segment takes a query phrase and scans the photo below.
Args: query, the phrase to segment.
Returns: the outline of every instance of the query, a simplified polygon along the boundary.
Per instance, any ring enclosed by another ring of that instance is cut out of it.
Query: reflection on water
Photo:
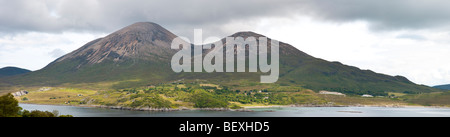
[[[184,111],[159,112],[143,111],[135,111],[119,110],[100,108],[65,106],[44,105],[26,104],[19,104],[23,109],[30,110],[38,110],[47,111],[58,110],[61,115],[72,115],[76,117],[450,117],[450,108],[429,108],[415,107],[399,108],[377,107],[285,107],[263,108],[253,108],[254,112],[217,111],[184,110]]]

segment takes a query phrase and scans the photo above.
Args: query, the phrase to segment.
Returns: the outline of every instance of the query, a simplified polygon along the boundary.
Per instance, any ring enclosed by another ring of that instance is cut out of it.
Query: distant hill
[[[446,84],[448,85],[441,85],[433,86],[433,88],[443,89],[448,90],[450,90],[450,84]]]
[[[20,76],[8,79],[9,83],[28,86],[53,86],[84,83],[93,83],[89,86],[106,85],[108,84],[94,84],[108,82],[113,84],[112,88],[124,88],[136,86],[143,86],[161,83],[167,83],[180,80],[191,81],[203,80],[209,83],[215,83],[230,87],[234,87],[242,86],[260,88],[271,84],[259,84],[261,73],[219,73],[215,72],[211,73],[174,73],[171,68],[170,64],[172,56],[178,51],[170,48],[171,41],[177,36],[159,25],[151,22],[139,22],[126,27],[115,32],[103,38],[99,38],[88,43],[76,50],[57,59],[42,69]],[[405,92],[412,93],[440,91],[441,90],[421,85],[418,85],[401,76],[391,76],[374,72],[369,70],[362,70],[356,67],[345,65],[338,62],[331,62],[311,56],[303,52],[289,44],[280,42],[279,50],[280,56],[280,70],[279,79],[275,84],[283,86],[292,86],[303,87],[315,90],[326,90],[354,94],[361,94],[384,95],[388,92]],[[250,36],[259,37],[264,36],[253,32],[239,32],[230,36],[234,37],[241,37],[246,38]],[[243,49],[234,49],[237,50],[248,50],[248,46]],[[267,41],[272,41],[269,37]]]
[[[31,72],[30,70],[14,67],[3,67],[5,68],[1,68],[0,71],[0,78],[3,77],[13,76],[23,74],[30,72]]]

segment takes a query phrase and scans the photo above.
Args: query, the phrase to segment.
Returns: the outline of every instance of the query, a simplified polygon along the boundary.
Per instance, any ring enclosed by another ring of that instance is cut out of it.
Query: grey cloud
[[[207,26],[211,29],[219,28],[216,27],[236,20],[255,19],[263,17],[290,17],[293,15],[309,15],[316,19],[337,22],[345,22],[359,20],[364,20],[368,21],[373,29],[417,29],[444,26],[450,22],[450,10],[447,5],[450,5],[450,1],[400,0],[307,0],[250,0],[242,1],[238,0],[224,1],[196,0],[169,1],[165,0],[47,0],[42,1],[30,0],[2,0],[0,3],[0,32],[5,33],[5,32],[12,33],[26,31],[57,32],[70,31],[91,31],[110,32],[136,22],[145,21],[149,21],[157,23],[167,28],[195,28]],[[222,30],[218,35],[224,35]]]
[[[289,0],[281,2],[264,0],[237,1],[219,1],[201,0],[179,1],[155,0],[72,0],[59,1],[53,0],[46,1],[24,0],[16,0],[14,1],[0,1],[0,31],[5,32],[36,31],[55,32],[70,31],[105,31],[109,32],[133,23],[141,21],[149,21],[157,23],[167,27],[181,27],[186,26],[193,27],[225,24],[232,20],[236,20],[248,18],[268,16],[280,16],[285,14],[290,10],[282,8],[295,1]]]
[[[312,0],[306,2],[303,11],[316,18],[330,21],[345,22],[347,21],[364,20],[369,22],[373,30],[411,29],[420,29],[444,27],[450,23],[450,8],[448,8],[450,1],[444,0]]]

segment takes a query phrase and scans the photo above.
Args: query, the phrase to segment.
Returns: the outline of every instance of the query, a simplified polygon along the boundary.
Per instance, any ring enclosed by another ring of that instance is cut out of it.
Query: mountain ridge
[[[4,77],[8,77],[18,75],[24,74],[32,71],[26,69],[15,67],[9,66],[7,67],[0,68],[0,78]]]
[[[442,85],[438,85],[432,87],[434,88],[442,89],[446,90],[450,90],[450,84],[446,84]]]
[[[170,42],[177,36],[157,24],[150,22],[138,22],[121,29],[117,31],[102,38],[97,39],[89,42],[80,48],[56,60],[58,62],[68,59],[86,55],[88,60],[87,64],[94,64],[102,62],[105,59],[109,57],[114,59],[116,62],[122,58],[133,57],[139,56],[139,52],[151,51],[149,53],[157,54],[159,56],[165,56],[162,54],[158,54],[158,52],[153,52],[150,50],[161,50],[157,48],[164,48],[169,49]],[[151,47],[153,46],[160,46],[158,47]]]
[[[151,84],[164,83],[182,79],[189,80],[204,80],[230,86],[236,86],[235,81],[257,83],[259,82],[259,76],[263,73],[220,73],[216,72],[210,73],[175,73],[171,70],[170,63],[170,59],[178,51],[170,48],[171,40],[177,36],[156,23],[146,22],[138,22],[114,32],[105,37],[96,39],[86,44],[78,49],[63,56],[57,59],[42,69],[22,76],[9,79],[16,85],[43,86],[49,85],[56,86],[69,83],[95,83],[107,81],[122,83],[112,86],[116,88],[124,88],[127,86],[143,86]],[[279,81],[274,84],[293,86],[300,86],[315,90],[328,90],[354,94],[397,92],[428,92],[439,91],[428,87],[415,84],[404,77],[400,76],[395,77],[366,70],[336,62],[331,62],[318,58],[309,55],[289,44],[280,41],[280,72]],[[231,37],[241,36],[245,38],[251,36],[264,36],[250,31],[244,31],[232,34]],[[135,82],[123,82],[131,80]],[[237,86],[246,86],[238,84]],[[268,37],[268,41],[272,40]]]

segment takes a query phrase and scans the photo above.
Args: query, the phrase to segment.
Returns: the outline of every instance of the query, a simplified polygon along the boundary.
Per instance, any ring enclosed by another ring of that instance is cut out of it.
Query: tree
[[[13,117],[20,116],[18,115],[20,111],[23,108],[19,107],[18,102],[11,93],[7,93],[9,94],[0,97],[0,117]]]
[[[21,111],[22,109],[23,108],[19,107],[18,102],[14,97],[11,93],[8,94],[0,97],[0,117],[21,117],[19,116],[26,117],[56,117],[59,115],[59,111],[55,110],[53,112],[45,111],[34,110],[30,112],[30,111],[27,110]],[[74,117],[71,115],[62,115],[59,117]]]
[[[31,111],[31,112],[27,110],[24,110],[22,113],[22,117],[55,117],[55,115],[51,112],[47,111],[43,111],[35,110]]]
[[[195,93],[193,95],[191,99],[193,103],[195,103],[194,107],[199,108],[226,108],[228,104],[226,101],[214,98],[214,96],[209,93],[202,90],[203,91],[198,91]]]
[[[59,111],[57,110],[53,110],[51,113],[56,117],[60,116],[59,115]]]

